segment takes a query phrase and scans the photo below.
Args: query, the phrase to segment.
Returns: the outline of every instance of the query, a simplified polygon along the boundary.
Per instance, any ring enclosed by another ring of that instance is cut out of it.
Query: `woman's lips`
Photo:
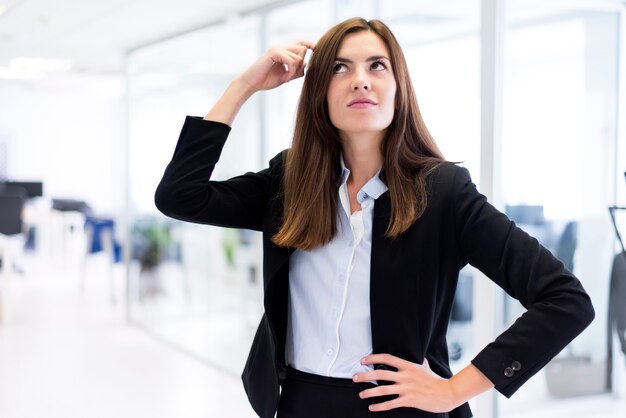
[[[365,102],[359,102],[349,106],[350,108],[357,109],[364,109],[376,106],[376,104]]]
[[[351,101],[348,105],[348,107],[358,109],[364,109],[372,107],[378,105],[373,100],[361,98],[360,99],[356,99]]]

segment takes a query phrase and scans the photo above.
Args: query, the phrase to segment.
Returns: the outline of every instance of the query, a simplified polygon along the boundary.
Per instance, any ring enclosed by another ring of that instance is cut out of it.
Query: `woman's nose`
[[[363,70],[356,70],[352,81],[352,85],[351,86],[354,91],[358,91],[360,89],[367,90],[371,88],[370,83],[366,75]]]
[[[353,83],[353,89],[354,91],[358,91],[360,89],[368,91],[369,87],[368,83],[364,82]]]

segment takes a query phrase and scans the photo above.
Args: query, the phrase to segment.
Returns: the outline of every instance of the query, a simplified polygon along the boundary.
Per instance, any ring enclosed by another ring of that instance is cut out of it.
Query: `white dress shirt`
[[[342,181],[338,190],[339,198],[337,216],[337,233],[329,243],[312,250],[296,250],[290,257],[288,319],[285,356],[287,364],[296,369],[313,374],[342,378],[352,378],[354,374],[372,369],[372,365],[362,365],[359,360],[372,353],[370,306],[370,270],[373,208],[375,200],[388,189],[379,177],[380,169],[359,191],[356,197],[362,209],[351,214],[347,183],[350,173],[341,157]]]

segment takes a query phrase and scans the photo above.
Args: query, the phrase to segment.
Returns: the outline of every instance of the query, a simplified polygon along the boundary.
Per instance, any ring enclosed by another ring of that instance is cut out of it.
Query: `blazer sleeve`
[[[170,217],[184,221],[228,227],[261,230],[264,213],[268,197],[270,181],[270,168],[254,173],[250,172],[224,181],[211,181],[210,177],[218,160],[231,128],[225,124],[188,116],[182,128],[173,156],[164,173],[155,193],[155,205],[162,213]]]
[[[528,310],[506,330],[477,354],[472,363],[494,383],[496,389],[508,398],[524,383],[544,366],[592,322],[595,314],[589,297],[578,280],[546,249],[490,204],[476,189],[466,168],[457,167],[453,188],[455,192],[456,230],[460,248],[469,263],[480,270],[519,302]]]

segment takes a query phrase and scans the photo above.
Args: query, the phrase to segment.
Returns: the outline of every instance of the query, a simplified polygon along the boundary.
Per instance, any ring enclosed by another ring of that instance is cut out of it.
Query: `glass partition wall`
[[[533,2],[508,0],[506,5],[501,172],[501,194],[507,214],[557,256],[581,281],[594,302],[596,318],[593,324],[509,400],[500,402],[500,417],[551,417],[568,410],[572,416],[591,416],[594,407],[580,400],[610,391],[610,363],[608,356],[607,318],[611,269],[614,256],[615,236],[607,208],[614,204],[616,187],[626,188],[623,177],[624,167],[616,167],[618,112],[618,67],[620,8],[597,2]],[[510,325],[524,310],[516,301],[506,297],[504,304],[504,327]],[[570,406],[575,398],[579,402],[575,409]]]
[[[130,195],[132,254],[128,280],[130,318],[158,337],[218,367],[238,374],[242,368],[247,354],[247,344],[252,338],[260,307],[257,302],[258,259],[255,234],[175,221],[162,216],[154,206],[154,191],[173,152],[185,115],[204,116],[234,76],[258,56],[261,46],[258,34],[261,27],[259,16],[250,16],[221,25],[216,25],[130,52],[128,59]],[[261,170],[259,155],[261,145],[258,98],[254,97],[242,110],[238,117],[238,129],[233,131],[214,175],[219,180],[239,174],[244,167],[249,171]],[[221,361],[226,354],[232,361]]]
[[[478,167],[479,91],[477,83],[479,67],[477,2],[458,2],[463,8],[448,6],[432,13],[427,6],[396,2],[311,0],[296,2],[227,21],[131,51],[128,55],[130,193],[133,253],[129,279],[129,315],[132,320],[153,334],[209,363],[240,374],[262,307],[260,268],[260,236],[254,232],[229,230],[175,221],[158,214],[153,202],[154,190],[172,153],[185,115],[204,115],[230,81],[271,45],[290,43],[298,39],[317,39],[337,21],[356,15],[372,18],[376,13],[394,30],[405,50],[424,117],[448,159],[466,160],[467,166]],[[295,80],[280,88],[255,95],[243,108],[236,120],[213,178],[225,179],[245,171],[259,170],[277,153],[289,146],[302,80]],[[469,341],[471,312],[471,273],[466,273],[459,289],[459,300],[451,333],[453,359],[466,361],[471,352]],[[448,124],[451,115],[464,123]],[[417,21],[420,31],[411,30]]]
[[[407,60],[421,113],[431,134],[447,160],[459,162],[470,170],[475,182],[479,183],[480,145],[480,43],[479,1],[468,1],[443,3],[431,2],[380,2],[379,15],[381,20],[390,25],[402,47]],[[457,372],[467,365],[475,353],[472,332],[473,292],[473,267],[467,266],[460,274],[448,335],[448,342],[452,371]]]
[[[204,116],[232,79],[270,46],[305,39],[317,40],[328,27],[350,16],[381,19],[392,28],[405,52],[423,118],[447,159],[466,165],[481,190],[481,9],[485,3],[464,0],[400,2],[394,1],[309,0],[278,3],[221,21],[203,28],[130,51],[127,58],[129,129],[129,214],[132,251],[128,280],[128,312],[130,320],[158,338],[231,375],[240,375],[262,310],[260,234],[178,222],[162,216],[153,205],[153,193],[172,154],[185,115]],[[619,34],[619,2],[535,2],[508,0],[506,6],[503,100],[500,147],[497,195],[502,209],[570,266],[592,295],[599,315],[595,323],[548,367],[522,388],[510,401],[498,402],[498,409],[473,409],[477,417],[517,417],[549,406],[555,415],[562,400],[608,390],[601,380],[606,377],[606,304],[614,241],[606,207],[615,203],[616,180],[617,164],[617,42]],[[213,178],[220,179],[264,168],[270,158],[289,146],[302,80],[296,80],[280,88],[256,95],[240,110]],[[447,340],[454,372],[465,366],[480,348],[473,343],[473,328],[486,325],[472,322],[476,300],[490,305],[489,295],[476,294],[475,272],[469,267],[462,270]],[[497,324],[502,328],[522,312],[518,303],[505,298]],[[590,378],[574,389],[562,384],[583,370]]]

